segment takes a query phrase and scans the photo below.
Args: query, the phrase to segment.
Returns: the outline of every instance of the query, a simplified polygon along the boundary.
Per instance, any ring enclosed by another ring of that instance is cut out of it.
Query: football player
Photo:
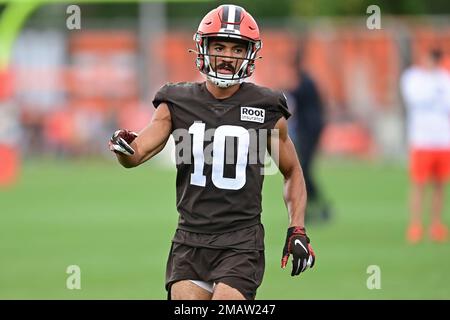
[[[306,193],[302,171],[293,145],[287,133],[287,118],[291,115],[287,109],[286,99],[282,93],[244,81],[254,70],[258,52],[262,46],[258,25],[250,14],[240,7],[233,5],[222,5],[207,14],[202,20],[194,36],[197,69],[206,76],[206,82],[167,84],[158,91],[153,101],[156,110],[150,124],[138,134],[123,130],[116,131],[110,141],[110,148],[124,167],[135,167],[148,160],[163,149],[170,135],[174,136],[176,143],[177,177],[177,207],[179,214],[179,221],[169,254],[166,273],[166,287],[169,299],[254,299],[263,277],[265,265],[264,250],[264,230],[261,221],[261,192],[263,181],[264,159],[257,155],[261,144],[270,151],[284,177],[284,198],[288,211],[289,218],[281,262],[283,268],[287,265],[288,259],[292,254],[292,276],[298,275],[314,265],[315,258],[304,224]]]

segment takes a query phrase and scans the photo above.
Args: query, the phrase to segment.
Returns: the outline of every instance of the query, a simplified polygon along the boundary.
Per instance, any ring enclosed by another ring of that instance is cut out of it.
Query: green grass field
[[[25,164],[19,184],[12,189],[0,191],[0,299],[165,299],[164,280],[166,259],[177,220],[175,205],[175,171],[159,168],[154,161],[132,170],[124,169],[114,162],[54,161],[36,161]],[[450,243],[436,245],[427,240],[416,246],[407,245],[404,240],[404,231],[407,219],[407,178],[405,168],[398,164],[379,164],[350,161],[321,161],[316,169],[323,187],[334,206],[335,216],[330,224],[307,226],[317,257],[317,266],[298,277],[292,278],[289,270],[281,270],[279,266],[287,222],[287,215],[282,198],[282,180],[280,175],[266,177],[263,204],[263,220],[266,232],[266,271],[263,283],[258,292],[257,299],[450,299]],[[68,265],[78,265],[81,269],[81,290],[67,290],[66,285]],[[369,290],[365,283],[369,276],[366,272],[368,265],[378,265],[381,269],[381,290]],[[449,223],[450,212],[447,206],[445,222]],[[447,202],[450,202],[450,192],[447,188]]]

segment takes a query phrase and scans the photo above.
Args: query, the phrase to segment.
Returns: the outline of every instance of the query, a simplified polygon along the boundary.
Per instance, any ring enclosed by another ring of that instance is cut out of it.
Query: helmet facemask
[[[237,84],[242,83],[245,78],[249,77],[253,73],[254,67],[254,63],[257,53],[261,47],[261,42],[250,40],[240,36],[225,34],[202,35],[197,32],[194,36],[198,52],[196,63],[199,70],[206,75],[209,80],[219,87],[224,88]],[[223,41],[244,40],[247,44],[247,51],[245,57],[234,57],[210,54],[209,51],[209,43],[211,38],[216,38]],[[217,60],[219,58],[227,58],[233,61],[234,74],[225,74],[217,72],[218,67]],[[210,63],[214,60],[214,64]]]

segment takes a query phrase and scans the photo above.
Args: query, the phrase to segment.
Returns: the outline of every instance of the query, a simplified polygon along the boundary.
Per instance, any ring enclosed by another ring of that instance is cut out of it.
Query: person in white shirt
[[[430,183],[432,187],[432,210],[429,234],[431,240],[439,242],[447,241],[448,235],[448,229],[442,221],[442,215],[445,192],[445,185],[450,177],[450,76],[447,71],[439,67],[442,56],[442,51],[433,48],[425,58],[421,66],[414,66],[407,69],[402,75],[400,85],[401,92],[406,106],[407,114],[407,130],[410,155],[410,173],[411,183],[410,206],[410,220],[406,236],[409,243],[417,243],[423,238],[422,211],[425,188]]]

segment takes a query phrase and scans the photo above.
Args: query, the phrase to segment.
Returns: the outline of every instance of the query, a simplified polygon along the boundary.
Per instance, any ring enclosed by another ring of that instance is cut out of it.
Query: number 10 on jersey
[[[240,126],[228,125],[223,125],[216,128],[214,135],[212,159],[212,181],[215,186],[220,189],[237,190],[241,189],[246,184],[246,169],[248,161],[248,157],[250,138],[249,132],[244,128]],[[204,151],[205,131],[205,123],[199,122],[194,122],[189,128],[189,134],[193,135],[192,144],[192,153],[194,161],[194,171],[191,175],[191,184],[203,187],[206,185],[206,177],[203,172],[205,161]],[[237,154],[235,178],[228,178],[224,177],[225,151],[226,137],[233,137],[237,138]]]

